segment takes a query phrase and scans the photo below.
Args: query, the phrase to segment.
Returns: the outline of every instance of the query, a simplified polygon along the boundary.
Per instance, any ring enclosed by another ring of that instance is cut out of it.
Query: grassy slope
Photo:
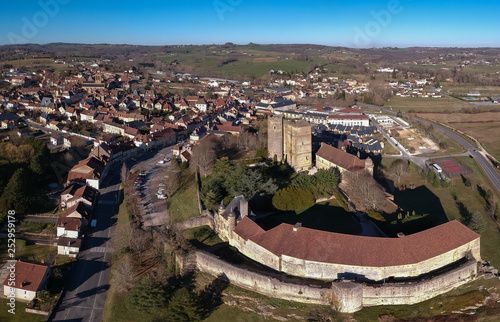
[[[462,221],[462,216],[453,197],[454,193],[463,203],[471,213],[478,211],[482,213],[486,222],[486,230],[482,233],[481,244],[481,256],[492,263],[496,267],[500,267],[500,235],[497,230],[496,225],[486,214],[484,207],[484,201],[475,188],[478,183],[481,187],[494,191],[488,179],[477,165],[474,160],[468,157],[460,157],[455,159],[465,166],[472,170],[471,174],[467,175],[471,181],[473,187],[466,187],[463,183],[460,177],[453,178],[451,187],[443,188],[445,187],[435,188],[425,182],[423,178],[416,176],[409,176],[401,182],[401,185],[408,185],[412,183],[419,187],[425,186],[426,193],[418,193],[422,188],[416,189],[417,193],[411,190],[402,191],[404,192],[392,191],[396,196],[396,202],[405,209],[413,210],[414,207],[418,214],[420,209],[426,213],[439,217],[444,214],[448,220],[455,220]],[[387,168],[394,160],[388,159],[383,159],[382,164]]]
[[[198,206],[197,197],[196,185],[194,172],[188,169],[183,172],[181,176],[181,186],[178,190],[172,197],[167,200],[168,210],[169,208],[170,217],[173,222],[181,222],[194,217],[200,215]]]
[[[500,281],[497,279],[492,279],[488,280],[478,280],[474,281],[444,294],[420,303],[412,305],[393,305],[369,307],[365,307],[361,311],[354,313],[353,317],[359,321],[377,321],[380,315],[392,315],[396,318],[405,320],[423,318],[429,318],[444,315],[449,315],[454,311],[458,311],[467,307],[476,305],[477,303],[481,303],[488,294],[486,290],[490,287],[500,288]],[[483,308],[474,317],[480,316],[484,318],[490,315],[487,309]],[[459,316],[448,316],[442,321],[459,321]],[[482,291],[478,290],[479,286],[485,286]],[[471,321],[476,321],[476,319],[471,319]]]

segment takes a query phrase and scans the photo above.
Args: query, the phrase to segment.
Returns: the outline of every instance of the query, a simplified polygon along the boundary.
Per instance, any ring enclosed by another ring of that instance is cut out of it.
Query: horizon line
[[[152,47],[186,46],[197,46],[201,47],[206,46],[222,46],[226,45],[241,46],[257,45],[261,46],[272,45],[285,45],[294,46],[298,45],[321,46],[333,48],[342,48],[359,50],[388,49],[399,49],[422,48],[430,48],[451,49],[455,48],[468,49],[500,49],[500,45],[496,46],[443,46],[421,45],[416,45],[401,47],[392,45],[377,47],[351,47],[339,45],[331,45],[308,43],[257,43],[251,42],[243,44],[241,43],[228,42],[222,43],[200,44],[168,44],[150,45],[142,44],[120,43],[91,43],[69,42],[59,42],[37,43],[9,44],[0,44],[0,47],[15,46],[22,46],[37,45],[42,46],[63,44],[76,45],[88,45],[95,46],[99,45],[118,46],[129,46]]]

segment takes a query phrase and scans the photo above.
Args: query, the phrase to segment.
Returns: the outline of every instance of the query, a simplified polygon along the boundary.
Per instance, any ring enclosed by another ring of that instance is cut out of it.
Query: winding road
[[[403,115],[408,118],[426,125],[433,124],[434,129],[446,135],[464,147],[467,152],[462,155],[472,155],[482,169],[496,188],[499,193],[500,191],[500,174],[492,164],[485,156],[484,154],[477,150],[477,148],[457,134],[439,125],[418,117],[405,114]],[[411,160],[420,166],[424,158],[415,157],[400,148],[397,149],[401,152],[403,156]],[[396,115],[395,111],[372,105],[364,104],[360,104],[358,105],[373,109],[377,109],[381,111]]]

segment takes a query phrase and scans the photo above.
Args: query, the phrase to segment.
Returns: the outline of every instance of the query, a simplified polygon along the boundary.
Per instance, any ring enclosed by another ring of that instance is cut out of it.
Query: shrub
[[[289,187],[284,189],[278,190],[273,197],[272,202],[274,207],[279,210],[286,211],[292,210],[296,210],[312,206],[315,202],[314,197],[311,191],[300,189],[293,187]]]

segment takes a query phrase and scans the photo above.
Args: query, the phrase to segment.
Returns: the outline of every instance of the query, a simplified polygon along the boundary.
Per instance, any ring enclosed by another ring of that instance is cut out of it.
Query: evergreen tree
[[[175,292],[172,297],[169,303],[168,308],[168,317],[170,321],[187,322],[196,321],[200,321],[202,317],[195,295],[186,288],[184,287]]]
[[[486,224],[483,215],[478,211],[477,211],[473,213],[469,224],[468,227],[472,230],[479,234],[480,234],[484,231]]]
[[[25,214],[29,212],[33,204],[34,198],[34,194],[33,187],[30,174],[24,168],[20,168],[14,173],[9,182],[5,188],[3,195],[10,207],[11,207],[15,210],[17,214]]]
[[[309,190],[316,191],[317,180],[316,177],[309,175],[305,173],[301,173],[298,175],[292,180],[291,185],[292,186],[299,189]]]
[[[164,289],[163,285],[155,281],[153,277],[148,275],[141,278],[136,286],[132,290],[129,297],[130,304],[136,309],[141,311],[148,312],[158,309],[164,306],[166,299],[166,293]]]
[[[244,195],[245,199],[250,201],[255,198],[257,199],[266,195],[274,194],[278,187],[274,184],[272,179],[267,180],[261,173],[255,170],[253,170],[244,174],[235,184],[232,191],[234,196]]]
[[[327,195],[332,195],[339,182],[339,177],[334,167],[329,169],[322,169],[317,172],[316,177],[317,188],[320,193]]]

